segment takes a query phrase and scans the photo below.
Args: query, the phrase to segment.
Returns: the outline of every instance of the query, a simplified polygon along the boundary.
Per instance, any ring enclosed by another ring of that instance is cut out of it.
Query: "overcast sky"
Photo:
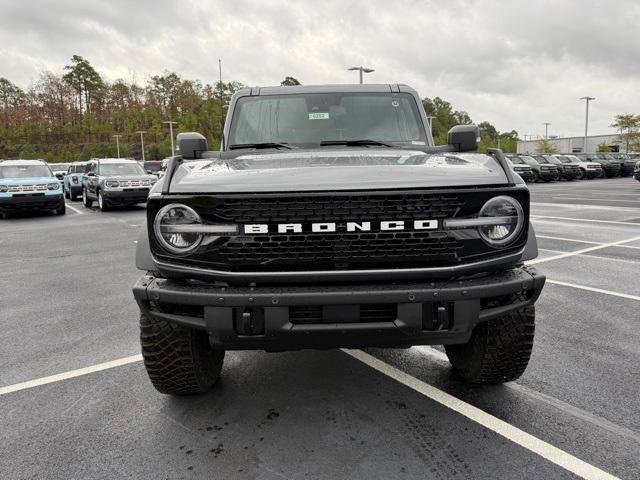
[[[44,69],[59,73],[74,53],[86,57],[103,76],[109,79],[136,77],[139,81],[166,70],[209,83],[218,79],[218,57],[223,59],[223,80],[237,80],[249,85],[276,85],[288,74],[307,84],[357,82],[357,72],[347,72],[346,67],[363,64],[377,71],[366,76],[367,83],[406,83],[417,89],[422,97],[441,97],[469,113],[476,123],[487,119],[500,130],[516,129],[520,134],[544,134],[543,122],[551,122],[549,135],[582,135],[584,130],[584,94],[596,97],[590,108],[590,134],[606,134],[615,113],[640,113],[640,3],[636,0],[479,1],[469,0],[427,1],[337,0],[333,1],[233,0],[221,1],[143,0],[0,0],[0,74],[26,89]]]

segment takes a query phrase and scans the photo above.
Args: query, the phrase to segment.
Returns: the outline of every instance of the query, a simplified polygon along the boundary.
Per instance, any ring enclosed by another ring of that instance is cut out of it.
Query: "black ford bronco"
[[[450,129],[447,145],[435,146],[419,96],[406,85],[345,85],[254,88],[236,91],[230,103],[220,152],[208,152],[206,138],[194,133],[178,135],[179,155],[170,159],[165,176],[151,190],[147,206],[147,225],[137,244],[137,267],[146,272],[132,289],[140,309],[141,344],[145,365],[153,385],[162,393],[185,394],[208,391],[218,379],[226,350],[260,349],[270,351],[340,348],[385,347],[443,344],[456,376],[469,383],[497,383],[517,379],[527,367],[534,338],[534,305],[546,279],[524,263],[538,255],[535,235],[529,223],[529,191],[498,149],[478,155],[478,127],[466,124]]]

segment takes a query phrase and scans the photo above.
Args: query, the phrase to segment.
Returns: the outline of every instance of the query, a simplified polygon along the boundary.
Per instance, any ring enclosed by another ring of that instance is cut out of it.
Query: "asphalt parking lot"
[[[431,478],[435,479],[524,478],[640,478],[640,186],[630,178],[532,185],[532,218],[539,240],[540,256],[534,263],[549,279],[537,306],[536,342],[529,368],[519,381],[505,386],[470,388],[452,378],[447,360],[438,348],[416,347],[407,350],[311,351],[284,353],[228,352],[220,382],[211,394],[186,398],[172,398],[158,394],[149,383],[139,356],[137,309],[130,288],[140,274],[134,264],[135,245],[145,212],[143,207],[107,212],[85,209],[80,202],[68,203],[67,216],[41,215],[9,219],[0,223],[0,477],[4,479],[182,478],[335,479]]]

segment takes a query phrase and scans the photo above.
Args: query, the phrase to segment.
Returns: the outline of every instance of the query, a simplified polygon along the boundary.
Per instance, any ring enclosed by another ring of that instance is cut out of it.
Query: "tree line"
[[[225,110],[232,94],[244,85],[238,81],[207,83],[183,78],[177,73],[167,72],[149,77],[143,84],[131,79],[107,80],[100,75],[88,60],[78,55],[73,55],[61,74],[43,72],[34,84],[24,90],[5,78],[0,77],[0,158],[42,158],[48,161],[69,161],[117,155],[114,135],[120,135],[121,156],[141,158],[141,146],[138,131],[145,131],[146,158],[159,159],[170,155],[171,149],[167,126],[162,122],[169,120],[178,122],[174,132],[197,131],[205,135],[214,149],[219,146]],[[422,99],[426,113],[431,118],[431,127],[436,144],[446,144],[448,130],[455,125],[473,123],[468,112],[455,109],[451,103],[439,97]],[[515,152],[519,134],[514,130],[500,133],[488,120],[478,123],[481,134],[480,151],[500,146],[505,152]],[[623,141],[632,145],[639,140],[640,116],[620,115],[612,126],[618,128]],[[299,81],[291,76],[286,76],[281,85],[299,85]]]

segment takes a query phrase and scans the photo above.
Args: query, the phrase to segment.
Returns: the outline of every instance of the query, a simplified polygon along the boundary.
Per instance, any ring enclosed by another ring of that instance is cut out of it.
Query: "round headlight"
[[[49,183],[47,186],[48,189],[51,190],[56,190],[60,188],[61,186],[61,184],[59,183]]]
[[[524,215],[522,207],[518,201],[511,197],[507,196],[498,196],[487,201],[480,211],[479,216],[480,219],[487,219],[487,224],[478,227],[478,231],[482,239],[488,244],[492,246],[505,246],[516,238],[521,231],[524,223]]]
[[[162,208],[156,215],[154,225],[154,232],[157,239],[162,246],[171,253],[178,254],[186,254],[196,249],[200,244],[203,238],[203,234],[193,230],[194,226],[202,225],[202,221],[199,215],[191,208],[185,205],[177,204],[171,204]]]
[[[106,186],[112,188],[117,188],[119,185],[119,183],[120,182],[111,180],[106,182]]]
[[[3,193],[7,192],[8,190],[8,186],[6,185],[0,185],[0,192]]]

